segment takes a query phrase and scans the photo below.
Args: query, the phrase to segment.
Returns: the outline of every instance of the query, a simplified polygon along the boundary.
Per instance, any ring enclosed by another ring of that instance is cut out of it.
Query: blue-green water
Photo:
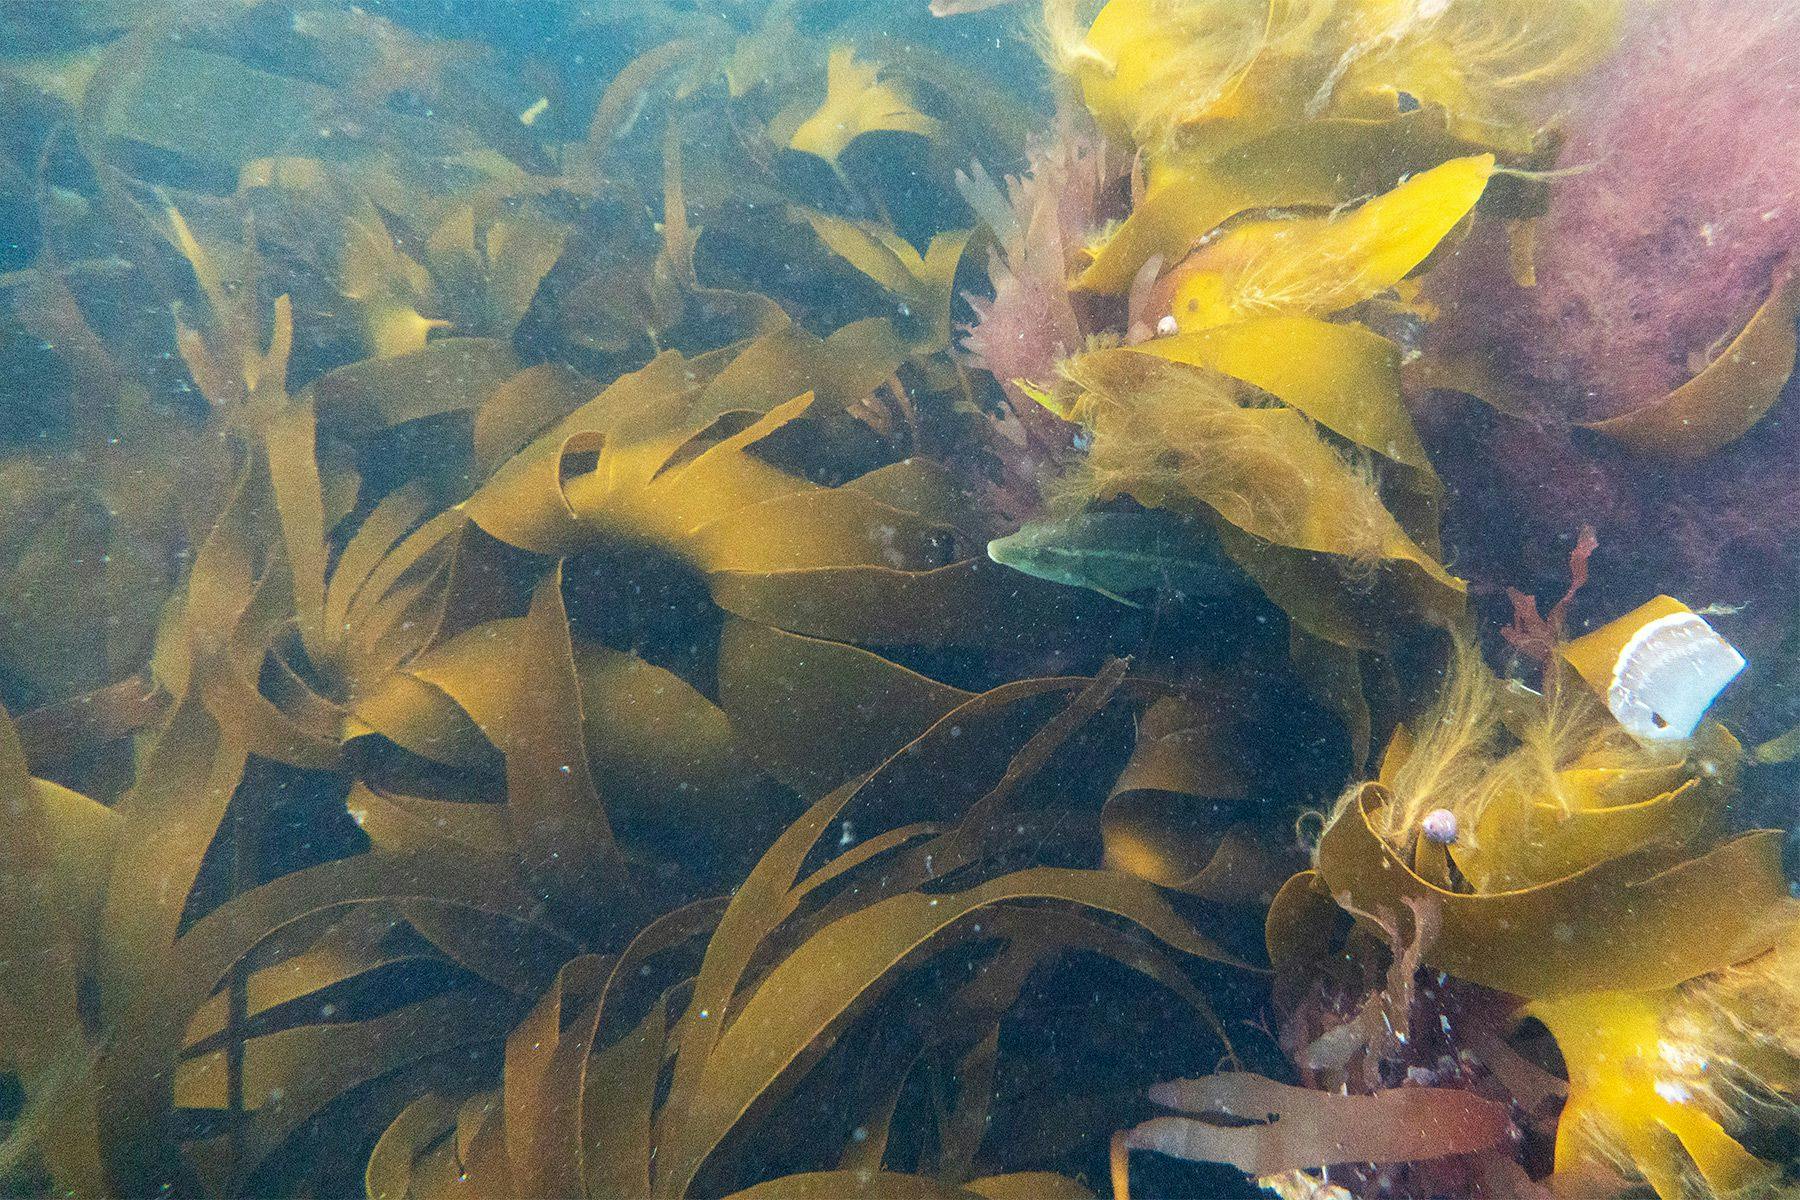
[[[1792,1029],[1800,569],[1794,394],[1792,12],[1696,3],[1015,2],[935,17],[924,0],[0,1],[0,1189],[6,1195],[781,1197],[1384,1196],[1583,1194],[1606,1172],[1662,1196],[1792,1186],[1800,1033]]]

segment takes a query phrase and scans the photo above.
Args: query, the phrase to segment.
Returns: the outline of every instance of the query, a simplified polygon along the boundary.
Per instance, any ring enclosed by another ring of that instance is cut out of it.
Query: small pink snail
[[[1437,808],[1426,813],[1422,818],[1420,824],[1421,831],[1427,839],[1441,845],[1454,843],[1458,835],[1458,820],[1454,812],[1445,808]]]

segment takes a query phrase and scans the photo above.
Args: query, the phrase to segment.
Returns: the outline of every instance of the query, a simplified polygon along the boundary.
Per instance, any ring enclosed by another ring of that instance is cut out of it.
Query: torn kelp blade
[[[1692,737],[1700,721],[1715,699],[1746,665],[1744,658],[1703,619],[1679,601],[1665,594],[1566,645],[1562,655],[1593,690],[1605,700],[1611,713],[1634,738],[1643,743],[1674,742]]]
[[[1700,616],[1681,611],[1651,620],[1633,633],[1615,664],[1607,695],[1608,707],[1621,724],[1639,741],[1684,740],[1692,736],[1704,714],[1727,685],[1746,667],[1746,660]]]

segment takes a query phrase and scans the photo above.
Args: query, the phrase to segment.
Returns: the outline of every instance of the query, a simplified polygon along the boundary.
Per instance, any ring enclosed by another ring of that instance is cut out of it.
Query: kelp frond
[[[1161,287],[1171,297],[1167,310],[1182,331],[1202,329],[1239,319],[1276,312],[1335,313],[1388,290],[1418,268],[1469,213],[1483,193],[1496,165],[1492,154],[1457,158],[1416,176],[1389,191],[1342,212],[1246,222],[1233,227],[1181,263]]]
[[[944,129],[938,120],[919,111],[908,89],[883,75],[879,65],[858,61],[854,47],[839,46],[832,49],[828,63],[827,94],[821,106],[794,131],[789,141],[790,148],[821,158],[836,168],[845,149],[863,134],[880,131],[909,133],[930,139],[939,139]]]
[[[1392,800],[1380,813],[1379,829],[1399,845],[1410,845],[1421,833],[1426,815],[1439,809],[1454,814],[1458,850],[1467,855],[1490,853],[1507,859],[1530,852],[1527,848],[1483,846],[1484,819],[1492,806],[1553,810],[1567,817],[1586,801],[1572,790],[1590,785],[1583,776],[1571,781],[1565,774],[1580,764],[1615,773],[1669,766],[1668,754],[1639,747],[1609,718],[1597,698],[1567,668],[1552,660],[1542,695],[1498,678],[1483,660],[1479,646],[1463,633],[1454,633],[1441,689],[1431,707],[1396,738],[1381,774]],[[1341,798],[1334,820],[1355,804],[1355,788]]]

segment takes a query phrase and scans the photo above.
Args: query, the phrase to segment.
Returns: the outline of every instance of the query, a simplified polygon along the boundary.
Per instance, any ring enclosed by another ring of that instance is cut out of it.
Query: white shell
[[[1747,664],[1743,656],[1698,615],[1682,611],[1652,620],[1637,630],[1623,648],[1616,663],[1607,697],[1609,709],[1627,731],[1641,742],[1664,742],[1689,739],[1713,701]]]
[[[1157,322],[1156,331],[1159,336],[1171,336],[1178,332],[1178,325],[1175,318],[1172,314],[1166,314]]]

